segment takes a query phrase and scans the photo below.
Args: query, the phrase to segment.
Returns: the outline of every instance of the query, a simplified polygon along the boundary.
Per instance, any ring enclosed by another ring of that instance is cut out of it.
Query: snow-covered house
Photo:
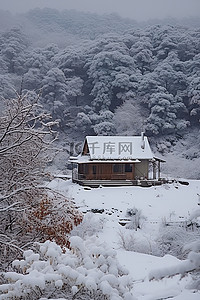
[[[101,185],[129,185],[146,184],[159,183],[160,173],[160,163],[164,161],[154,156],[150,147],[147,137],[142,132],[141,136],[86,136],[82,152],[78,157],[70,157],[70,161],[72,164],[72,181],[83,185],[96,186]]]

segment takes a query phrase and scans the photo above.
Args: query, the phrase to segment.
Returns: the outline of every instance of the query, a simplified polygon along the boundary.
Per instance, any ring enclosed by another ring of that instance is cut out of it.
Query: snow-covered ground
[[[54,179],[49,185],[73,200],[82,212],[87,213],[93,210],[101,210],[102,213],[93,214],[97,221],[102,226],[102,230],[97,231],[96,234],[102,241],[106,242],[109,246],[117,251],[117,257],[120,263],[128,269],[133,279],[133,292],[138,300],[174,299],[179,300],[195,300],[200,299],[200,292],[192,290],[186,288],[191,279],[190,275],[180,280],[180,274],[172,278],[167,278],[157,281],[149,281],[148,275],[152,270],[175,265],[180,261],[172,255],[158,256],[146,254],[148,246],[154,255],[156,253],[155,244],[155,239],[162,224],[169,222],[181,222],[189,220],[191,213],[197,209],[200,199],[200,181],[190,180],[188,186],[177,183],[168,184],[160,186],[146,188],[136,187],[111,187],[87,188],[74,184],[70,180]],[[136,231],[132,229],[127,229],[119,224],[120,220],[126,219],[126,210],[134,207],[141,211],[141,215],[145,218],[141,218],[141,228]],[[138,252],[128,251],[122,248],[123,237],[127,238],[129,235],[133,235],[142,250]]]

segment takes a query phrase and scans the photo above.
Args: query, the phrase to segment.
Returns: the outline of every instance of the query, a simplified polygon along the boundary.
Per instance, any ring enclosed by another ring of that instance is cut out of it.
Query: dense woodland
[[[100,16],[93,14],[68,11],[59,12],[52,9],[35,9],[25,14],[14,16],[6,12],[1,12],[0,57],[0,87],[1,97],[8,99],[14,97],[16,90],[23,95],[28,93],[29,99],[35,99],[40,93],[40,101],[45,111],[51,113],[54,119],[59,120],[60,130],[68,139],[82,140],[86,134],[109,135],[130,135],[139,134],[142,130],[155,141],[160,139],[165,140],[165,145],[158,143],[157,149],[163,154],[170,144],[173,145],[186,134],[199,129],[200,111],[200,20],[196,19],[181,20],[165,20],[161,22],[139,23],[127,19],[123,19],[116,15],[106,15]]]

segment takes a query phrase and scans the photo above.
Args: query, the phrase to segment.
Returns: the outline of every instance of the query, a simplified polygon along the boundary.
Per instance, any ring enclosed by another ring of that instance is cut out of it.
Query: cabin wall
[[[135,179],[139,179],[141,178],[146,179],[150,179],[148,178],[149,176],[149,160],[141,160],[141,162],[136,164],[135,165]]]
[[[79,175],[79,179],[92,180],[134,180],[135,176],[135,168],[134,164],[126,163],[128,164],[122,163],[115,163],[117,164],[111,163],[90,163],[88,164],[80,164],[79,167],[78,171]]]

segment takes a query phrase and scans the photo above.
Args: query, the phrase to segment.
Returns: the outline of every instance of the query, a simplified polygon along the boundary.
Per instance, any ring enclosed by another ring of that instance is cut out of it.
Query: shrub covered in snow
[[[191,241],[182,247],[182,251],[188,253],[187,259],[186,259],[182,261],[178,264],[174,266],[167,268],[160,269],[151,271],[149,275],[150,280],[155,279],[161,279],[165,277],[169,277],[180,274],[183,276],[187,275],[188,273],[192,273],[194,279],[190,286],[191,288],[200,289],[200,281],[199,277],[200,271],[200,239],[198,236],[192,243]],[[198,209],[192,214],[190,218],[191,220],[200,218],[200,210]]]
[[[71,232],[71,235],[74,236],[78,236],[84,239],[85,238],[96,234],[102,231],[105,220],[103,217],[100,217],[90,212],[88,212],[84,217],[82,223],[75,227],[74,228]]]
[[[186,230],[186,227],[180,227],[177,225],[173,225],[175,226],[164,226],[166,227],[161,226],[157,240],[157,245],[161,255],[170,254],[180,259],[186,258],[186,254],[183,250],[185,243],[186,240],[188,243],[193,242],[200,238],[200,233],[197,231],[192,231]]]
[[[157,245],[155,241],[144,235],[145,234],[138,235],[130,230],[120,230],[118,236],[118,242],[119,246],[127,251],[131,251],[148,254],[153,255],[159,255],[159,250],[157,249]]]
[[[61,248],[54,242],[47,241],[44,243],[37,243],[37,251],[28,250],[24,252],[24,260],[15,260],[12,265],[16,271],[4,273],[3,275],[7,283],[0,285],[1,294],[0,299],[27,299],[35,299],[59,297],[66,299],[95,299],[130,300],[134,299],[130,291],[132,287],[132,281],[126,269],[120,266],[116,259],[116,252],[105,245],[100,243],[100,241],[93,237],[85,241],[77,236],[70,237],[71,250],[66,249],[66,253],[63,253]]]
[[[132,208],[127,209],[126,215],[129,219],[130,217],[130,223],[127,224],[127,228],[137,230],[137,229],[141,229],[143,223],[146,218],[143,215],[141,210],[134,207]]]

